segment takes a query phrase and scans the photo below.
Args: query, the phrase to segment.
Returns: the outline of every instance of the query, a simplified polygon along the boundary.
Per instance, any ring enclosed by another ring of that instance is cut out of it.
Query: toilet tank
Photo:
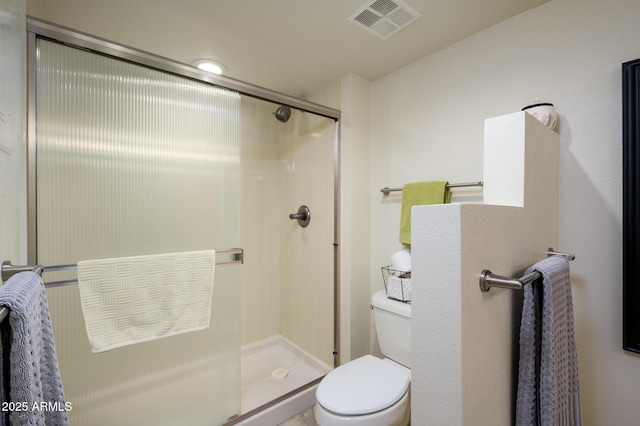
[[[385,290],[381,290],[373,295],[372,300],[372,306],[376,331],[381,351],[384,356],[411,369],[411,305],[409,304],[387,298]]]

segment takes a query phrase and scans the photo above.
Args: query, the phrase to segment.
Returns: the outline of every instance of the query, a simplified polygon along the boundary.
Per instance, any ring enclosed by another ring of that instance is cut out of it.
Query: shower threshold
[[[330,367],[281,335],[275,335],[262,340],[245,345],[241,349],[241,366],[242,390],[241,411],[245,413],[270,402],[321,377],[331,371]]]

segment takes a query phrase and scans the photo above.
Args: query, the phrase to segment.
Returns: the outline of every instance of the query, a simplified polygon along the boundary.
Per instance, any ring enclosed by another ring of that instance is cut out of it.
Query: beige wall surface
[[[537,99],[554,103],[559,114],[560,160],[558,250],[576,253],[576,260],[571,263],[584,424],[635,424],[640,414],[637,397],[640,392],[640,357],[622,350],[622,195],[621,63],[640,57],[640,2],[617,0],[605,3],[593,1],[555,0],[550,3],[501,23],[372,83],[372,157],[371,192],[417,180],[444,179],[454,182],[480,179],[482,175],[483,125],[485,119],[517,111]],[[389,255],[398,249],[396,223],[400,204],[390,204],[379,197],[372,202],[372,272],[387,262]]]

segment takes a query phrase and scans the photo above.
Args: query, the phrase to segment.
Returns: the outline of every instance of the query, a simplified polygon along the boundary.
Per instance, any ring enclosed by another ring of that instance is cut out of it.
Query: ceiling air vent
[[[390,36],[406,26],[422,15],[402,0],[369,0],[353,12],[347,19],[351,21],[384,39]]]

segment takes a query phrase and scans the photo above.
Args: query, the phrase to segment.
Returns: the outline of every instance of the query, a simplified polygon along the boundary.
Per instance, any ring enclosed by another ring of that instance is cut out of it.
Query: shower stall
[[[28,196],[29,262],[46,266],[44,274],[65,396],[73,409],[68,413],[72,424],[111,425],[115,424],[198,425],[224,424],[248,417],[317,383],[336,364],[337,352],[339,117],[337,110],[223,77],[214,76],[168,60],[33,19],[29,23],[29,192]],[[72,265],[82,260],[176,252],[206,249],[217,250],[210,328],[94,354],[88,345],[75,273],[56,265]]]

